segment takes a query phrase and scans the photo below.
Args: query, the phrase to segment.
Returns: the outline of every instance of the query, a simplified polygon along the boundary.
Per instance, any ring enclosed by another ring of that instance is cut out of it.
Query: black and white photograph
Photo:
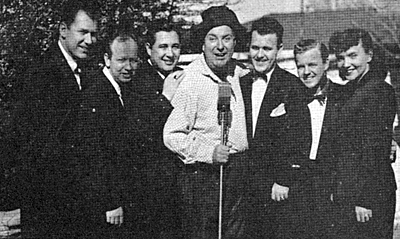
[[[396,0],[2,0],[0,7],[0,238],[67,239],[325,239],[400,239],[400,124],[400,3]]]

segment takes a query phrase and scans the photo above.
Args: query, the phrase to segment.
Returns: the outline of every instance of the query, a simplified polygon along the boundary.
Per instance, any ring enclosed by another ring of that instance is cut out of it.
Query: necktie
[[[73,72],[74,72],[80,91],[82,88],[82,84],[81,73],[81,69],[78,64],[77,66]]]
[[[80,75],[81,71],[81,68],[79,66],[78,64],[74,71],[74,74]]]

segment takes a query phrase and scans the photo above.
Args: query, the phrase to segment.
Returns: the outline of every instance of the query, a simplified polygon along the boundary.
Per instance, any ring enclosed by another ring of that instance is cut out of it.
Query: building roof
[[[268,15],[275,18],[283,25],[285,30],[283,40],[284,48],[289,49],[293,49],[293,47],[300,39],[313,38],[319,40],[327,44],[331,35],[336,31],[354,27],[366,29],[371,32],[378,42],[385,44],[395,44],[396,41],[392,34],[388,31],[389,24],[393,24],[394,20],[394,16],[368,9],[363,10],[349,9],[351,10],[331,11],[323,11],[308,13],[273,14]],[[247,28],[250,29],[253,21],[242,24]]]

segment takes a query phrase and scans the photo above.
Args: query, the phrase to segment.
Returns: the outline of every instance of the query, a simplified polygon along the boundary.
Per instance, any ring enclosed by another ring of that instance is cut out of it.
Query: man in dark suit
[[[339,128],[337,132],[335,143],[338,149],[335,155],[336,166],[335,187],[333,199],[339,210],[337,217],[337,238],[393,238],[393,225],[395,209],[396,185],[390,157],[393,122],[396,110],[395,96],[393,88],[385,81],[386,71],[378,66],[371,37],[368,32],[362,29],[348,29],[342,32],[337,32],[330,38],[330,47],[336,56],[339,70],[341,77],[348,82],[341,92],[343,101],[339,111],[338,124]]]
[[[332,172],[334,168],[332,139],[335,132],[336,111],[338,103],[336,98],[331,94],[332,82],[325,76],[329,66],[329,53],[327,48],[323,43],[310,39],[299,41],[294,47],[294,55],[298,73],[300,79],[307,88],[301,98],[291,98],[285,106],[287,113],[287,119],[284,136],[281,138],[283,147],[279,153],[281,163],[280,170],[287,180],[285,185],[289,188],[288,197],[279,207],[277,216],[285,227],[280,227],[279,238],[336,238],[331,236],[333,220],[333,204],[331,200],[332,190]]]
[[[174,26],[163,20],[156,20],[150,25],[145,39],[146,59],[141,65],[133,82],[135,94],[141,99],[141,102],[148,102],[148,104],[142,104],[141,114],[138,116],[145,138],[146,144],[149,149],[145,158],[146,162],[144,169],[147,176],[147,206],[149,218],[147,222],[148,232],[156,238],[179,238],[181,226],[179,197],[176,184],[176,163],[179,159],[164,146],[162,137],[164,124],[173,108],[170,103],[183,77],[183,73],[182,69],[176,66],[180,56],[181,45],[178,33]]]
[[[63,9],[63,13],[59,29],[59,38],[57,43],[50,47],[49,51],[31,68],[29,80],[25,83],[24,94],[24,109],[20,118],[21,125],[26,144],[23,152],[26,156],[24,160],[24,175],[23,201],[21,209],[22,233],[26,238],[56,238],[65,228],[65,222],[69,220],[68,215],[70,203],[68,180],[71,174],[68,153],[71,147],[70,140],[72,131],[75,125],[75,111],[79,106],[81,93],[88,84],[85,75],[85,69],[81,67],[89,55],[92,45],[96,42],[97,24],[97,19],[99,15],[99,7],[92,1],[78,1],[72,0],[66,2]]]
[[[74,176],[70,183],[71,190],[74,194],[74,221],[69,223],[80,229],[76,234],[71,234],[71,238],[127,238],[128,229],[132,236],[136,235],[133,227],[128,228],[122,227],[126,215],[126,207],[131,203],[138,206],[139,194],[140,175],[137,169],[139,164],[140,150],[138,139],[139,135],[129,130],[135,130],[130,124],[126,115],[127,108],[135,108],[137,100],[133,98],[129,84],[132,80],[139,63],[137,38],[132,31],[130,25],[115,25],[110,27],[105,41],[104,58],[105,66],[101,72],[95,72],[90,76],[97,80],[83,93],[75,127],[73,150],[74,168],[72,172]],[[107,226],[108,223],[115,226]]]
[[[282,25],[274,19],[269,17],[263,17],[253,23],[251,32],[250,55],[255,74],[250,74],[241,81],[241,88],[245,105],[247,128],[247,134],[249,142],[249,150],[248,154],[252,163],[253,177],[252,183],[254,203],[254,213],[252,225],[254,226],[254,237],[263,238],[274,238],[275,227],[274,208],[278,202],[286,199],[289,190],[284,180],[287,179],[278,171],[279,160],[276,156],[280,149],[278,142],[283,132],[284,119],[285,119],[284,103],[291,97],[295,97],[295,92],[301,88],[302,84],[295,76],[277,66],[277,56],[283,47],[282,43],[283,29]]]

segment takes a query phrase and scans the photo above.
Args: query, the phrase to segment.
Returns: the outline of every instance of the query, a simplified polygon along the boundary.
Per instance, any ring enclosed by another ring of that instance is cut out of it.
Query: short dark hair
[[[83,11],[93,20],[97,21],[100,17],[101,14],[100,7],[99,3],[95,0],[68,0],[63,4],[61,14],[61,22],[64,22],[67,26],[68,28],[75,20],[76,16],[79,11]]]
[[[276,34],[278,42],[277,41],[278,47],[282,44],[282,41],[284,30],[283,26],[275,19],[271,17],[265,16],[255,21],[252,25],[251,32],[256,31],[261,35],[274,34]]]
[[[353,28],[351,29],[347,29],[343,31],[338,31],[333,34],[329,41],[329,48],[331,52],[335,54],[339,54],[348,50],[348,49],[361,43],[365,51],[368,52],[373,51],[373,42],[371,36],[367,30],[357,28]]]
[[[170,32],[175,31],[178,35],[178,37],[180,37],[176,26],[165,19],[158,19],[154,21],[148,26],[148,27],[145,39],[145,42],[150,44],[150,46],[153,46],[156,40],[156,33],[163,31],[168,32]]]
[[[112,56],[112,53],[111,46],[115,39],[119,38],[118,39],[119,42],[125,42],[129,40],[129,39],[133,39],[138,45],[138,39],[137,34],[135,30],[131,24],[126,23],[123,23],[119,24],[112,24],[108,25],[106,30],[105,33],[103,41],[103,48],[104,52],[108,54],[108,58]]]
[[[317,41],[314,39],[303,39],[305,40],[301,40],[295,45],[294,46],[294,57],[296,62],[296,56],[312,49],[318,49],[320,52],[322,59],[323,63],[326,63],[328,59],[329,55],[329,53],[328,49],[324,43]]]

